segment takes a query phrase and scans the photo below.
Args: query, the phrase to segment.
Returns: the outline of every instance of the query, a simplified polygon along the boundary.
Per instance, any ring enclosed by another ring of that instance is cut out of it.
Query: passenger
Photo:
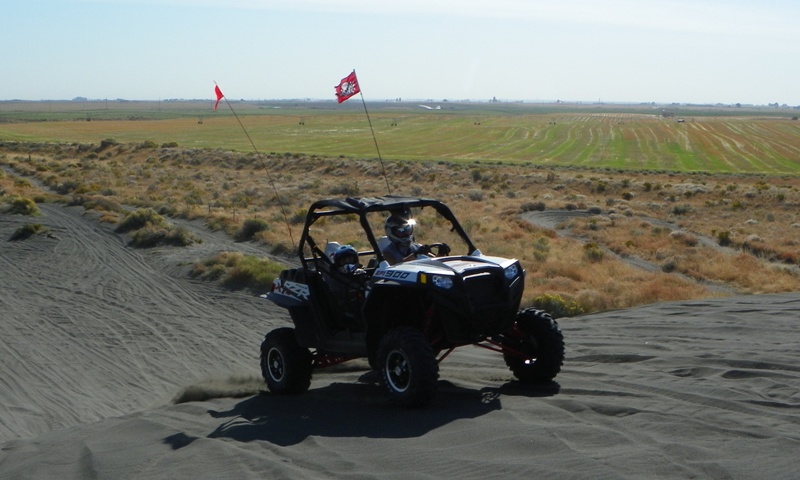
[[[333,257],[334,266],[339,275],[332,276],[330,283],[330,288],[336,299],[339,311],[334,314],[339,316],[344,326],[351,327],[358,324],[359,313],[365,297],[365,288],[368,277],[366,272],[359,263],[358,254],[355,248],[349,245],[343,245],[334,252]]]
[[[355,248],[350,245],[343,245],[336,250],[333,255],[333,262],[339,272],[351,275],[359,275],[367,273],[362,267],[363,267],[359,262],[358,254]]]

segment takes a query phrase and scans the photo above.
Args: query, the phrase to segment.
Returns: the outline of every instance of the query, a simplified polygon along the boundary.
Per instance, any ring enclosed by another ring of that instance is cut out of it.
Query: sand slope
[[[247,292],[226,292],[216,286],[188,279],[185,263],[224,250],[262,251],[256,246],[235,243],[200,230],[204,244],[187,248],[132,249],[109,227],[75,209],[45,204],[43,216],[35,219],[0,214],[0,478],[542,478],[795,478],[800,439],[800,294],[736,297],[726,300],[679,302],[560,320],[567,344],[567,361],[555,384],[533,388],[517,385],[498,355],[475,348],[461,348],[442,364],[439,396],[428,410],[410,411],[388,406],[364,362],[353,362],[316,374],[309,393],[292,398],[259,393],[258,344],[269,329],[289,323],[285,312]],[[38,236],[19,242],[5,241],[17,227],[33,221],[48,226],[54,237]]]

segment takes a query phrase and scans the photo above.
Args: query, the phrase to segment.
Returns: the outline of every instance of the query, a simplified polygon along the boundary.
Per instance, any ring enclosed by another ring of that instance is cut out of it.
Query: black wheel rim
[[[401,350],[392,350],[388,355],[385,363],[386,379],[391,389],[397,392],[403,392],[408,389],[411,375],[411,370],[406,355]]]
[[[527,365],[531,365],[537,362],[540,351],[539,344],[533,336],[527,336],[523,337],[509,337],[506,345],[512,350],[505,353],[518,357],[521,363]],[[520,356],[521,353],[524,357]]]
[[[267,366],[267,370],[270,376],[274,381],[279,382],[283,379],[285,372],[285,366],[283,357],[278,349],[272,347],[269,351],[266,357]]]

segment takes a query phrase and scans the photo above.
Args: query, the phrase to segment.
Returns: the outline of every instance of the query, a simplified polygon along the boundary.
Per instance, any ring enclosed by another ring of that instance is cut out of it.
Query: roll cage
[[[452,230],[464,241],[470,253],[475,252],[476,248],[466,232],[450,209],[442,202],[428,198],[388,195],[373,197],[349,197],[342,199],[328,199],[315,202],[309,208],[298,247],[298,254],[304,269],[317,270],[319,259],[324,258],[326,263],[331,264],[331,260],[324,250],[325,244],[320,245],[312,236],[310,232],[315,222],[322,218],[340,215],[356,215],[369,243],[372,248],[372,252],[360,252],[364,254],[374,254],[378,264],[384,260],[378,241],[368,220],[367,215],[374,212],[385,212],[389,214],[409,215],[412,209],[416,208],[421,209],[428,207],[433,208],[441,217],[449,222]],[[312,253],[310,257],[306,256],[306,245]]]

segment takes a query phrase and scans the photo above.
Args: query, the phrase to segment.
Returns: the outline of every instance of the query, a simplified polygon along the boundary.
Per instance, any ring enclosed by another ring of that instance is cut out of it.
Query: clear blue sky
[[[614,102],[786,104],[800,106],[800,3],[796,0],[63,0],[2,0],[0,100],[32,100],[85,98],[143,100],[212,98],[215,80],[229,99],[333,99],[334,85],[355,68],[365,99],[504,100]]]

